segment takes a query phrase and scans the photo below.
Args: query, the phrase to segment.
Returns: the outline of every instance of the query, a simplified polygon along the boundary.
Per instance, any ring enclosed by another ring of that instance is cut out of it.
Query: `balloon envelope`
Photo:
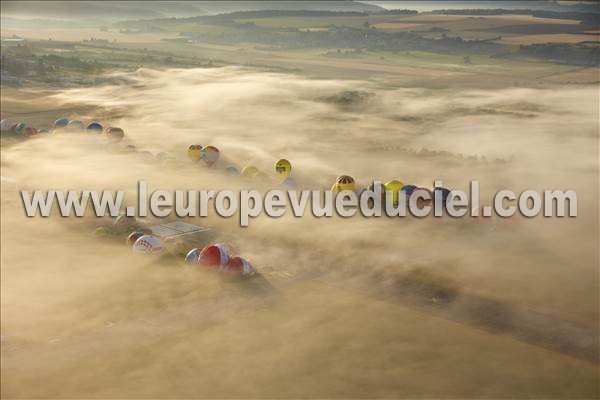
[[[236,176],[240,175],[240,171],[239,170],[236,166],[232,165],[228,166],[227,166],[225,170],[228,175],[232,176]]]
[[[213,164],[219,159],[220,153],[220,152],[216,147],[212,146],[205,146],[202,150],[202,158],[208,165],[212,165]]]
[[[200,251],[198,248],[194,248],[191,250],[186,254],[185,261],[188,264],[197,264],[199,259]]]
[[[22,123],[18,123],[14,128],[14,132],[18,135],[23,135],[27,126],[25,123],[21,122]]]
[[[292,189],[296,188],[297,184],[294,178],[290,176],[289,175],[281,184],[282,186],[288,189]]]
[[[223,271],[233,275],[238,275],[247,276],[253,274],[254,270],[252,266],[249,261],[242,257],[237,256],[230,259]]]
[[[97,133],[102,133],[104,128],[103,127],[100,123],[94,121],[87,126],[86,129],[88,132]]]
[[[132,246],[133,246],[136,241],[141,237],[144,236],[144,233],[139,231],[136,231],[129,234],[126,240],[126,244]]]
[[[163,249],[162,243],[157,237],[150,235],[144,235],[136,240],[133,246],[133,251],[137,253],[153,254],[160,253]]]
[[[403,183],[397,180],[390,180],[384,184],[384,190],[387,191],[391,191],[393,192],[393,196],[392,196],[394,204],[398,204],[399,200],[399,192],[402,188],[404,186]]]
[[[124,136],[124,130],[118,127],[110,127],[106,129],[106,133],[109,139],[116,141],[117,141],[121,140]]]
[[[333,193],[338,193],[344,190],[348,190],[353,191],[356,189],[355,179],[350,176],[346,175],[340,175],[336,180],[332,188]]]
[[[3,119],[0,123],[0,131],[3,132],[9,132],[11,131],[13,126],[14,126],[13,122],[7,119]]]
[[[225,246],[221,244],[212,244],[203,248],[200,253],[198,259],[198,264],[208,267],[214,268],[218,268],[227,264],[229,260],[229,253]]]
[[[85,124],[84,126],[83,122],[76,120],[72,120],[70,121],[69,121],[66,128],[68,130],[73,132],[82,131],[85,129]]]
[[[30,137],[35,135],[38,133],[37,129],[36,129],[32,127],[26,127],[23,132],[23,135],[26,137]]]
[[[292,168],[291,163],[286,159],[279,159],[275,164],[275,171],[278,177],[282,179],[288,178],[291,174]]]
[[[245,177],[249,178],[253,178],[257,176],[259,172],[258,168],[254,167],[256,166],[249,165],[247,166],[245,166],[242,170],[242,175]]]
[[[67,126],[69,122],[70,121],[66,118],[60,118],[54,121],[54,128],[57,129],[63,128]]]
[[[202,146],[200,145],[195,145],[193,144],[188,147],[188,157],[193,161],[199,161],[202,156]]]
[[[407,197],[411,197],[410,196],[414,191],[417,187],[417,186],[409,184],[408,185],[404,185],[401,190],[402,191],[406,193]]]

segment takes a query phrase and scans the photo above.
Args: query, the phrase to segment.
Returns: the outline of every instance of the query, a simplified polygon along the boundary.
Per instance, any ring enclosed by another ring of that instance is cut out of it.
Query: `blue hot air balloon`
[[[54,123],[54,128],[56,129],[60,129],[64,128],[68,125],[69,121],[67,118],[58,118]]]
[[[86,128],[87,131],[91,133],[102,133],[104,129],[102,125],[99,123],[95,121],[88,124],[88,126]]]

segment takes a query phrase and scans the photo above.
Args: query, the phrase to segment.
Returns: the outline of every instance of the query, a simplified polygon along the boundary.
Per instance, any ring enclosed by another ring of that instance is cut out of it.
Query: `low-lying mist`
[[[487,344],[422,317],[395,312],[379,303],[357,305],[355,287],[377,293],[378,284],[415,273],[464,293],[473,293],[594,328],[598,322],[598,88],[566,86],[543,89],[515,88],[493,91],[450,91],[415,88],[384,88],[371,82],[322,80],[230,67],[217,69],[143,70],[118,76],[120,85],[63,90],[50,98],[58,109],[90,109],[89,114],[55,115],[121,127],[127,135],[119,146],[89,135],[53,134],[2,146],[2,322],[4,377],[15,377],[2,387],[8,395],[60,396],[63,390],[76,396],[86,387],[105,397],[142,393],[147,396],[206,397],[257,396],[415,396],[429,381],[420,375],[412,388],[395,368],[400,364],[409,369],[423,360],[419,349],[411,356],[395,346],[390,354],[404,354],[402,362],[375,352],[367,360],[375,370],[392,368],[396,374],[364,377],[364,386],[345,381],[360,373],[361,348],[394,343],[394,331],[422,351],[430,346],[427,332],[446,329],[458,339],[466,360]],[[274,299],[251,295],[205,274],[200,276],[179,265],[156,267],[148,257],[136,257],[125,245],[100,240],[91,234],[94,217],[86,217],[87,225],[57,217],[26,219],[19,195],[20,189],[126,189],[132,205],[138,180],[147,179],[151,190],[271,188],[279,186],[272,166],[278,158],[290,159],[299,188],[327,189],[341,173],[353,176],[359,186],[390,179],[430,187],[437,178],[447,187],[468,190],[471,179],[481,181],[481,202],[488,205],[497,190],[575,189],[578,195],[578,218],[511,218],[492,230],[481,224],[462,221],[407,218],[293,218],[289,209],[283,218],[258,217],[240,229],[238,216],[223,220],[214,213],[191,222],[210,227],[239,254],[248,258],[280,294]],[[221,149],[221,158],[213,169],[188,160],[186,154],[189,144],[213,145]],[[432,396],[474,396],[467,382],[455,377],[430,390]],[[251,181],[225,174],[223,168],[232,164],[257,166],[267,176]],[[361,320],[380,313],[400,324],[409,320],[413,330],[403,332],[392,322],[366,328]],[[315,384],[307,371],[315,368],[340,381]],[[498,383],[481,396],[510,396],[510,387]],[[109,369],[95,378],[80,371],[78,362],[96,372],[105,363]],[[336,343],[344,343],[349,330],[357,349],[335,350]],[[23,391],[38,373],[50,383]],[[568,379],[558,365],[542,379]],[[178,161],[166,163],[143,152],[171,154]],[[176,376],[164,376],[160,390],[154,381],[164,367]],[[524,376],[539,376],[534,364],[522,366]],[[305,340],[276,338],[277,334],[309,337]],[[293,384],[286,380],[297,374],[305,379]],[[126,144],[136,145],[136,152],[122,152]],[[498,371],[512,362],[496,360]],[[523,352],[516,343],[506,354]],[[389,382],[404,382],[404,391]],[[201,379],[185,369],[194,368]],[[239,372],[239,364],[251,372]]]

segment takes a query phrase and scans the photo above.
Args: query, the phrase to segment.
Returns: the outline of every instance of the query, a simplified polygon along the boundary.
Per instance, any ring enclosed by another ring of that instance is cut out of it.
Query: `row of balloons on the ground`
[[[97,134],[105,133],[110,139],[119,140],[125,136],[124,131],[118,127],[104,127],[100,122],[93,121],[86,125],[78,120],[70,120],[66,118],[58,118],[53,125],[55,132],[85,132]],[[197,144],[193,144],[188,147],[188,158],[196,162],[203,160],[209,167],[214,165],[220,158],[220,152],[218,148],[212,145],[204,146]],[[15,124],[5,118],[0,123],[1,132],[9,132],[18,136],[27,137],[42,133],[48,133],[46,129],[38,130],[21,122]],[[281,180],[281,186],[288,188],[296,188],[296,182],[292,176],[292,164],[286,159],[280,159],[275,164],[275,173]],[[390,180],[384,184],[382,189],[393,191],[394,195],[393,199],[396,204],[398,200],[398,191],[404,191],[408,197],[417,189],[426,190],[431,196],[432,192],[428,189],[411,185],[405,185],[397,180]],[[252,179],[264,175],[256,166],[248,165],[239,170],[236,165],[229,165],[225,169],[229,175],[240,175]],[[337,178],[332,187],[334,193],[346,190],[357,191],[355,179],[347,175],[342,175]],[[447,199],[450,192],[447,188],[435,188],[433,195],[437,190],[441,191],[443,202]]]
[[[393,191],[393,202],[397,204],[399,197],[399,191],[405,192],[408,198],[415,190],[422,190],[427,192],[432,199],[439,190],[443,203],[447,200],[450,194],[450,190],[442,187],[437,187],[432,191],[426,188],[410,184],[406,185],[399,181],[394,179],[383,184],[382,191]],[[193,144],[188,147],[188,157],[193,161],[197,162],[203,160],[210,166],[217,162],[220,156],[220,150],[214,146],[205,146]],[[290,188],[294,188],[296,183],[292,176],[292,165],[290,161],[286,159],[280,159],[274,163],[275,175],[282,180],[281,182],[282,186]],[[331,189],[335,194],[345,190],[354,191],[360,191],[353,177],[346,175],[341,175],[336,180]],[[240,172],[236,166],[231,165],[225,168],[229,174],[234,175],[240,174],[247,178],[255,178],[261,173],[257,167],[251,165],[245,166]]]
[[[426,187],[410,184],[405,184],[397,179],[393,179],[381,184],[381,204],[386,204],[386,191],[392,191],[392,201],[394,205],[398,205],[402,192],[408,200],[413,194],[418,195],[416,201],[418,209],[426,206],[439,197],[442,203],[446,204],[452,198],[450,189],[443,187],[434,187],[432,190]],[[204,146],[197,144],[193,144],[188,147],[188,157],[196,163],[203,159],[210,167],[219,160],[220,150],[214,146]],[[280,159],[274,163],[275,174],[279,178],[282,186],[289,189],[296,188],[296,182],[292,175],[292,163],[286,159]],[[354,178],[348,175],[339,175],[330,189],[335,194],[345,191],[352,191],[359,195],[367,188],[358,186]],[[267,176],[254,166],[250,165],[246,166],[240,170],[234,165],[230,165],[225,168],[227,173],[231,175],[241,175],[246,178],[252,179]],[[478,221],[495,225],[499,221],[495,216],[475,219]],[[375,191],[374,181],[367,189]],[[467,222],[472,222],[474,218],[468,218]],[[483,215],[481,208],[478,215]]]
[[[230,255],[230,252],[227,246],[223,244],[209,244],[201,249],[197,248],[192,249],[185,255],[185,263],[197,266],[222,273],[235,276],[252,276],[255,272],[250,262],[243,257]],[[160,239],[155,236],[146,234],[140,231],[134,231],[127,236],[126,245],[132,246],[134,253],[151,254],[161,254],[163,251],[163,245]]]
[[[108,138],[119,141],[125,136],[124,131],[118,127],[110,127],[104,128],[100,122],[93,121],[86,125],[78,120],[70,120],[66,118],[58,118],[53,125],[55,132],[86,132],[96,134],[105,133]],[[433,192],[427,188],[409,184],[405,185],[397,180],[390,180],[383,185],[382,191],[393,191],[393,202],[397,204],[399,197],[399,192],[404,191],[408,197],[416,190],[422,190],[428,192],[430,196],[434,196],[437,191],[441,192],[442,201],[446,202],[451,190],[444,188],[434,188]],[[204,161],[210,168],[220,159],[220,150],[213,145],[204,146],[197,144],[193,144],[188,147],[188,158],[195,162]],[[38,130],[23,123],[13,124],[10,120],[5,119],[0,122],[0,127],[3,132],[9,132],[21,137],[28,137],[47,132],[47,130]],[[296,182],[292,176],[292,165],[288,159],[280,159],[275,164],[275,173],[281,180],[281,186],[288,188],[296,188]],[[239,170],[236,165],[230,165],[224,168],[229,175],[241,175],[247,178],[253,179],[264,175],[256,166],[248,165]],[[339,192],[346,190],[357,191],[355,180],[350,176],[342,175],[337,178],[332,187],[332,191]],[[420,198],[419,202],[428,202]]]
[[[80,133],[84,132],[96,134],[106,134],[109,139],[114,140],[121,140],[124,136],[124,132],[121,128],[109,126],[105,128],[100,122],[93,121],[86,125],[82,121],[76,120],[70,120],[66,118],[60,118],[53,123],[53,132],[67,132]],[[7,119],[0,120],[0,132],[4,134],[10,134],[19,137],[27,138],[46,133],[51,133],[46,129],[38,129],[23,122],[15,123]]]

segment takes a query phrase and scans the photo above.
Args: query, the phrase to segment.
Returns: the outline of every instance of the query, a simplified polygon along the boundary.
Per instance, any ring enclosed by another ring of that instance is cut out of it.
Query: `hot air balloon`
[[[203,248],[200,253],[198,259],[198,264],[202,266],[210,268],[219,269],[227,264],[229,260],[229,252],[226,247],[222,244],[212,244]]]
[[[130,233],[127,238],[126,240],[126,244],[130,246],[133,246],[137,240],[138,239],[146,234],[140,231],[135,231],[131,233]]]
[[[86,127],[86,131],[90,133],[102,133],[104,129],[102,125],[99,123],[95,121],[93,122],[92,122]]]
[[[200,251],[198,248],[192,248],[186,255],[185,259],[185,263],[190,264],[196,265],[198,262]]]
[[[236,256],[231,258],[227,264],[222,270],[224,272],[230,275],[237,276],[249,276],[254,274],[254,270],[250,262],[246,259],[242,257]]]
[[[124,130],[118,127],[110,127],[106,129],[106,134],[109,139],[115,141],[120,141],[124,136]]]
[[[277,175],[280,179],[285,179],[289,177],[291,175],[292,167],[291,163],[286,159],[279,159],[275,164],[275,171]]]
[[[208,166],[212,166],[219,159],[220,153],[219,149],[213,146],[205,146],[202,150],[202,155],[201,157],[205,162]]]
[[[197,144],[195,145],[193,144],[188,147],[188,157],[193,161],[197,161],[201,159],[202,155],[202,146]]]
[[[150,235],[143,235],[136,240],[133,246],[133,251],[137,253],[153,254],[157,254],[163,252],[163,247],[161,241],[157,237]]]
[[[37,129],[36,129],[32,127],[26,127],[23,132],[23,136],[26,137],[31,137],[37,134],[38,133]]]
[[[255,166],[249,165],[243,168],[241,173],[242,173],[243,176],[250,179],[254,178],[259,174],[259,170]]]
[[[55,121],[54,122],[54,129],[60,129],[64,128],[68,125],[69,121],[67,118],[60,118]]]
[[[394,205],[397,205],[399,201],[399,192],[402,188],[404,186],[403,183],[397,180],[390,180],[384,184],[384,188],[382,188],[386,191],[392,191],[393,193],[392,200]]]
[[[19,136],[23,136],[27,127],[26,123],[20,122],[13,128],[15,134],[16,134]]]
[[[240,174],[240,170],[234,165],[230,165],[225,168],[226,173],[231,176],[239,176]]]
[[[295,180],[292,176],[290,176],[283,180],[282,184],[280,185],[287,189],[295,189],[297,185],[296,181]]]
[[[351,176],[345,175],[340,175],[336,180],[331,190],[336,194],[344,190],[348,190],[353,191],[356,189],[355,180]]]
[[[13,122],[7,119],[4,119],[0,121],[0,132],[4,133],[11,132],[14,125]]]
[[[409,184],[408,185],[404,185],[401,190],[402,192],[406,193],[407,199],[410,198],[411,195],[417,187],[417,186]]]
[[[76,120],[70,120],[67,125],[66,129],[71,132],[82,132],[85,130],[85,126],[82,121]]]

